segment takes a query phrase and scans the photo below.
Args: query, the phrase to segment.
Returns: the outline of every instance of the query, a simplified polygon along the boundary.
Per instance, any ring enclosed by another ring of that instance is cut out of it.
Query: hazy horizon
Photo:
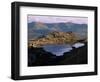
[[[28,15],[27,19],[28,17],[28,23],[35,22],[48,23],[66,23],[70,22],[80,24],[87,24],[88,22],[88,18],[86,17],[76,17],[62,16],[46,16],[42,15],[44,16],[40,15],[42,16],[37,15],[39,16],[33,15]]]

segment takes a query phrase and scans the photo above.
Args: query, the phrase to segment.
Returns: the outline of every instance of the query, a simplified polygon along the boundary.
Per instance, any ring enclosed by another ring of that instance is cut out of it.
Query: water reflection
[[[86,44],[82,43],[76,43],[72,45],[68,44],[61,44],[57,45],[59,44],[55,45],[57,44],[53,45],[44,45],[43,48],[45,51],[50,52],[55,55],[58,56],[62,56],[64,54],[62,53],[69,52],[73,49],[72,47],[78,48],[84,46]]]

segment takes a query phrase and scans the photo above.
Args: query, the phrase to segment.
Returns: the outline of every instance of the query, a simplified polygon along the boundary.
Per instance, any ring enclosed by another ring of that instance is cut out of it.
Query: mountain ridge
[[[51,32],[56,31],[67,32],[72,31],[72,32],[80,35],[80,37],[87,37],[87,24],[79,24],[68,22],[70,23],[43,23],[31,22],[33,23],[28,23],[28,39],[36,38],[47,34]]]
[[[77,42],[78,38],[77,37],[74,33],[70,32],[60,32],[54,31],[56,32],[52,32],[45,36],[41,37],[37,39],[30,40],[28,44],[29,47],[40,47],[44,45],[53,44],[62,44],[71,43],[69,44]]]

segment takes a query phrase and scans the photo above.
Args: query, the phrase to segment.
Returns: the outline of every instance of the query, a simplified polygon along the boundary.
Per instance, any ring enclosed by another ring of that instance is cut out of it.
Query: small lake
[[[69,52],[73,49],[72,47],[78,48],[84,46],[86,44],[82,43],[76,43],[72,45],[68,44],[61,44],[57,45],[59,44],[55,45],[57,44],[51,45],[44,45],[43,48],[45,51],[50,52],[55,55],[58,56],[62,56],[64,54],[62,53]]]

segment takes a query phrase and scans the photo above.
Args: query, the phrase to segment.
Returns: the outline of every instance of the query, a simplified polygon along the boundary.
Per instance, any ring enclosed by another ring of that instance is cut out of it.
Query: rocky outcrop
[[[55,31],[53,32],[52,32],[45,36],[44,37],[33,40],[30,40],[28,44],[29,47],[33,46],[34,47],[40,47],[47,44],[61,44],[72,43],[77,42],[77,37],[74,33],[70,32],[59,32]]]

